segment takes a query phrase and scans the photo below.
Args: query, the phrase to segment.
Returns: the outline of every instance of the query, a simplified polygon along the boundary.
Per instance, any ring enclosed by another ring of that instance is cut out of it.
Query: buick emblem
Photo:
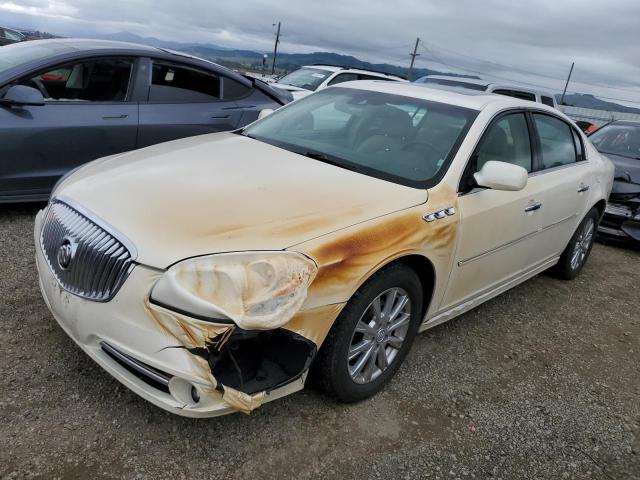
[[[57,255],[57,260],[58,264],[62,270],[69,270],[75,255],[77,245],[69,237],[65,237],[62,242],[58,250]]]

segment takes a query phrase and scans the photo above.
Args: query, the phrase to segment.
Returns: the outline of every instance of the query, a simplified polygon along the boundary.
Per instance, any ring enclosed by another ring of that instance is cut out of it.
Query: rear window
[[[485,91],[487,87],[486,85],[482,85],[460,81],[455,80],[439,79],[431,78],[427,77],[422,83],[429,84],[434,84],[446,86],[456,87],[460,87],[478,91]]]
[[[551,107],[555,107],[554,102],[552,97],[546,96],[542,95],[544,96],[541,96],[541,103]]]
[[[511,97],[535,102],[536,100],[535,94],[518,90],[510,89],[495,89],[493,93]]]

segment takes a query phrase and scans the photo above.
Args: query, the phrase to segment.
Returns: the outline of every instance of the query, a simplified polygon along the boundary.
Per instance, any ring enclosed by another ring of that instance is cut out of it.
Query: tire
[[[412,344],[422,319],[423,287],[416,271],[402,264],[393,264],[374,274],[351,298],[332,327],[320,350],[311,370],[312,383],[339,401],[347,403],[354,402],[370,397],[382,389],[400,367]],[[407,300],[394,319],[389,315],[376,316],[376,298],[380,300],[380,309],[383,313],[387,304],[392,305],[391,312],[402,305],[404,296]],[[357,367],[368,353],[368,357],[359,373]],[[356,356],[349,361],[350,352]]]
[[[562,254],[558,262],[552,269],[553,275],[560,279],[570,280],[574,279],[581,271],[586,263],[594,243],[599,219],[598,211],[593,207],[587,214],[577,228],[572,237],[569,243]]]

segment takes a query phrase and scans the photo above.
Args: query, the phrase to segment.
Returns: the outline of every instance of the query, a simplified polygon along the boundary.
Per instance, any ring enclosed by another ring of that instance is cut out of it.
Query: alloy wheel
[[[582,228],[578,237],[575,242],[571,256],[571,261],[570,265],[573,270],[577,270],[584,262],[591,246],[593,240],[595,228],[595,222],[592,218],[588,218]]]
[[[362,384],[368,383],[379,377],[391,364],[395,359],[403,345],[409,329],[411,318],[411,304],[410,299],[406,291],[400,288],[392,288],[383,292],[374,299],[365,310],[358,322],[352,337],[348,353],[348,370],[351,378],[355,383]]]

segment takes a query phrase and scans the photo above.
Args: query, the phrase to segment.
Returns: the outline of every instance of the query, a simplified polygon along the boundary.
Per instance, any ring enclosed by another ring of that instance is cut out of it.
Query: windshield
[[[284,84],[312,91],[316,91],[317,87],[333,72],[317,68],[302,68],[290,73],[279,80],[278,83]]]
[[[59,53],[69,51],[68,47],[61,44],[46,43],[38,41],[25,42],[17,43],[4,46],[0,49],[0,74],[18,66],[42,59],[47,58]]]
[[[444,174],[459,145],[478,112],[473,110],[430,101],[378,92],[339,87],[331,87],[293,103],[245,129],[243,134],[288,150],[345,168],[406,185],[424,188],[434,185]]]
[[[599,152],[606,154],[610,154],[633,158],[640,159],[640,125],[633,125],[617,124],[613,123],[602,127],[588,137]]]

